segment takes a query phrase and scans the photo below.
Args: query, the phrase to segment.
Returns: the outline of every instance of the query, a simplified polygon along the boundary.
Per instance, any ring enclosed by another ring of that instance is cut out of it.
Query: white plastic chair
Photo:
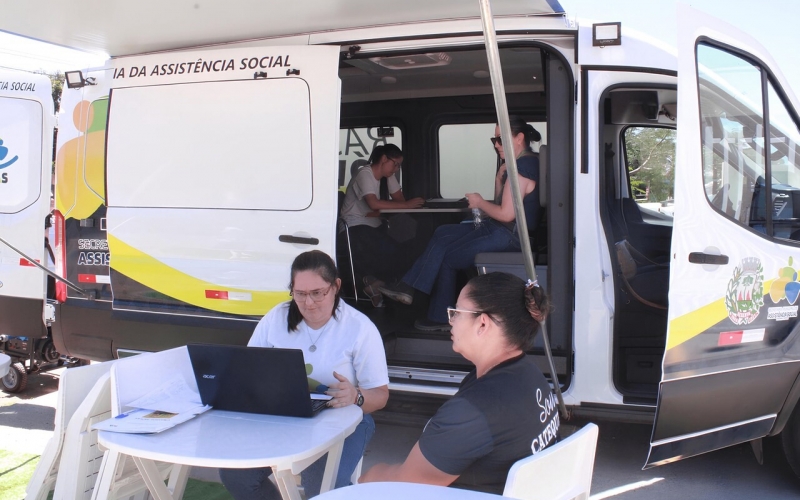
[[[107,460],[112,460],[119,465],[110,488],[109,498],[122,499],[132,497],[142,500],[148,498],[149,493],[141,475],[132,460],[126,460],[117,455],[110,457],[108,452],[101,451],[97,444],[97,431],[91,429],[94,424],[111,417],[110,374],[104,373],[74,413],[67,427],[59,466],[60,472],[56,480],[53,500],[89,499],[94,497],[94,491],[101,466]],[[165,478],[169,472],[169,463],[159,468]]]
[[[588,500],[590,492],[598,433],[598,426],[590,422],[580,430],[562,441],[530,457],[520,460],[513,465],[509,472],[504,491],[502,496],[523,500]]]
[[[67,369],[60,375],[54,423],[54,432],[45,449],[30,481],[26,490],[26,500],[43,500],[54,487],[59,470],[65,436],[69,421],[83,401],[95,385],[97,381],[105,376],[107,378],[112,362]]]

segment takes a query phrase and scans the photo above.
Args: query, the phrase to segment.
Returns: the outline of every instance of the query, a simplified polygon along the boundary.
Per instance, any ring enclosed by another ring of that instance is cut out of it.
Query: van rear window
[[[24,99],[0,97],[0,213],[9,214],[19,212],[32,204],[39,198],[41,189],[41,165],[43,112],[40,102]]]
[[[107,150],[107,197],[109,206],[132,207],[202,208],[271,210],[303,210],[312,203],[312,168],[309,88],[302,79],[211,82],[114,89],[111,94]]]

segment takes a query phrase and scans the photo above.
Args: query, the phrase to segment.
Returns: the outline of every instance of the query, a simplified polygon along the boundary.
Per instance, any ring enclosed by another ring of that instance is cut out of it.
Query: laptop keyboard
[[[317,412],[323,409],[327,406],[328,402],[327,400],[313,400],[311,401],[312,405],[312,412]]]

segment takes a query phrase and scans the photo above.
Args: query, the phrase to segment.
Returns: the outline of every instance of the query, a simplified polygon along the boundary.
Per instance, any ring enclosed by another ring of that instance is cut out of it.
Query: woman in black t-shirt
[[[530,358],[525,354],[549,309],[549,303],[545,293],[534,281],[526,283],[518,277],[503,273],[491,273],[473,279],[462,289],[455,308],[448,308],[454,350],[476,365],[475,369],[467,375],[456,394],[432,417],[404,463],[392,466],[385,464],[376,465],[361,477],[360,482],[383,481],[400,481],[447,485],[502,494],[508,471],[515,461],[540,451],[557,440],[559,420],[554,397],[548,382]]]

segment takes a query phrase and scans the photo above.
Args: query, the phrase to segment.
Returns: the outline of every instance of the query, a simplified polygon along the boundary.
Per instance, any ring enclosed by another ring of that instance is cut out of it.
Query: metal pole
[[[36,261],[19,250],[2,238],[0,236],[0,241],[24,258],[31,264],[42,270],[48,275],[59,281],[63,282],[75,291],[87,297],[91,300],[95,299],[95,295],[82,289],[68,280],[51,271]]]
[[[529,238],[527,232],[527,223],[519,183],[517,166],[512,147],[513,141],[505,93],[496,35],[489,0],[479,0],[487,54],[495,103],[502,140],[504,147],[508,181],[510,185],[516,218],[516,225],[527,275],[533,280],[537,279]],[[561,414],[563,418],[568,419],[569,415],[564,403],[547,333],[546,321],[542,321],[541,327],[545,351],[548,361]]]

